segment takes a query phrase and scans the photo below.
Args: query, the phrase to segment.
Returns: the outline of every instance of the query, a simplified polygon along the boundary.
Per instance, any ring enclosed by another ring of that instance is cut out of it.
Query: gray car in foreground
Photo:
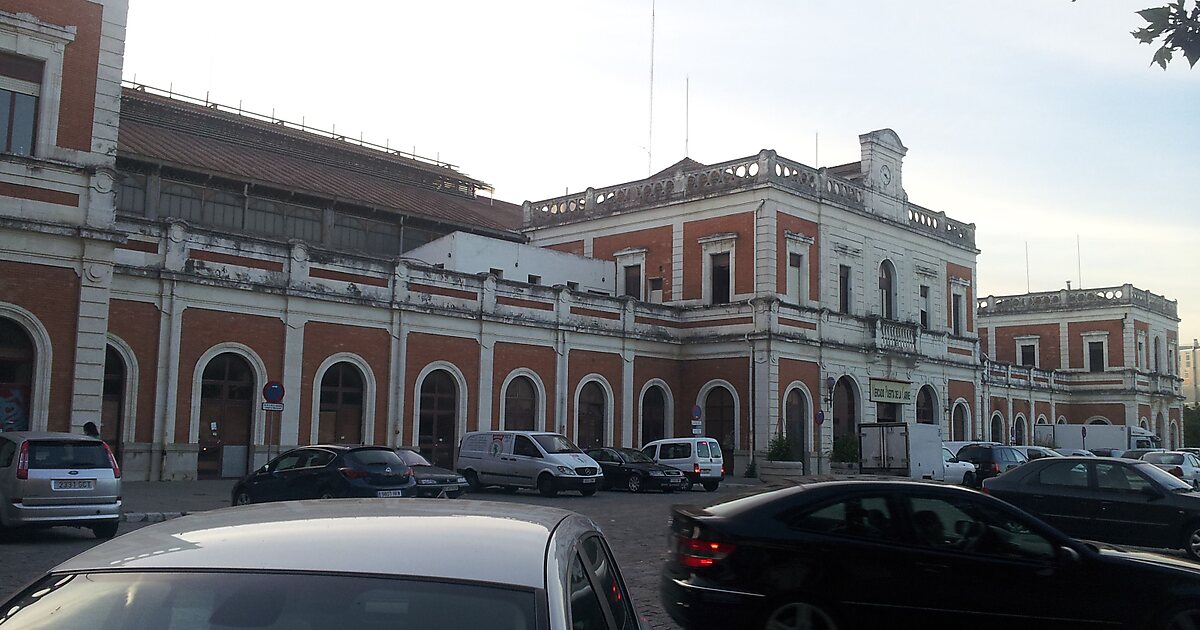
[[[130,628],[391,629],[541,629],[596,628],[618,630],[640,626],[627,590],[603,536],[591,520],[569,511],[535,506],[425,499],[334,499],[241,506],[184,517],[135,531],[83,553],[51,570],[46,576],[0,606],[0,626],[10,629],[51,627],[114,630]]]
[[[112,538],[116,534],[121,513],[121,487],[120,470],[108,446],[101,440],[83,435],[48,432],[0,432],[0,528],[64,526],[88,527],[100,538]]]

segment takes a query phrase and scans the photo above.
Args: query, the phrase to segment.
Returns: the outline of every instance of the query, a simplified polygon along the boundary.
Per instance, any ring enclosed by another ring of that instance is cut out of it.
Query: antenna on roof
[[[814,168],[819,168],[819,131],[814,133]]]
[[[1083,286],[1081,271],[1081,255],[1080,240],[1080,236],[1077,232],[1077,270],[1079,286],[1082,290]]]
[[[1030,285],[1030,277],[1029,254],[1029,245],[1026,239],[1025,246],[1025,260],[1026,264],[1027,286],[1027,293],[1031,292]]]
[[[652,174],[652,149],[653,127],[653,92],[654,70],[654,46],[655,24],[655,0],[652,0],[651,25],[650,56],[649,109],[648,142],[647,146],[648,162],[648,176]]]
[[[690,77],[685,74],[685,149],[684,156],[689,157],[690,123]]]

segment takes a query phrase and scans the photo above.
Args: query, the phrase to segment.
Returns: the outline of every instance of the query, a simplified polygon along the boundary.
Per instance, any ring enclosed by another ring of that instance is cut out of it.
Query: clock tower
[[[860,135],[862,180],[869,193],[868,210],[904,221],[904,203],[908,198],[902,187],[902,161],[907,151],[896,133],[890,129],[882,129]]]

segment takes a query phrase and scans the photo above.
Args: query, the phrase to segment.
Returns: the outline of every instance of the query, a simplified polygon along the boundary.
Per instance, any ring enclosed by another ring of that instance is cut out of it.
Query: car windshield
[[[1193,489],[1192,485],[1149,463],[1140,463],[1135,465],[1137,470],[1146,476],[1157,482],[1168,490],[1175,491],[1190,491]]]
[[[431,464],[421,455],[417,452],[405,449],[399,449],[395,451],[397,455],[407,466],[431,466]]]
[[[29,449],[29,469],[61,469],[68,468],[87,469],[112,467],[102,443],[89,441],[31,441]]]
[[[1154,464],[1180,464],[1184,463],[1184,457],[1182,454],[1168,453],[1147,453],[1142,459],[1147,462]]]
[[[634,449],[615,449],[627,463],[653,463],[653,460],[641,452]]]
[[[535,594],[531,591],[484,585],[361,576],[230,572],[178,573],[141,573],[121,572],[49,576],[25,591],[0,617],[4,630],[22,630],[50,628],[101,630],[120,630],[130,628],[238,628],[242,629],[305,628],[501,628],[508,630],[535,629]]]
[[[544,434],[533,436],[535,440],[547,454],[566,453],[581,453],[582,451],[565,437],[557,434]]]

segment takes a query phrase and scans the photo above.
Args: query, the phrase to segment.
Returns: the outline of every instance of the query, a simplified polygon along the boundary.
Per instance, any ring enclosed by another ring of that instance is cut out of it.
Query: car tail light
[[[694,465],[694,473],[698,474],[701,472],[701,468],[699,464],[697,463],[695,464]]]
[[[681,539],[680,552],[680,560],[683,565],[690,568],[696,568],[709,567],[728,556],[735,548],[735,544],[687,538]]]
[[[990,465],[990,468],[991,472],[995,474],[999,474],[1001,471],[1000,465],[998,463],[994,462]]]
[[[1173,475],[1179,478],[1183,478],[1183,471],[1181,467],[1176,466],[1176,467],[1171,468],[1168,472]]]
[[[105,449],[115,478],[121,478],[121,471],[114,454],[107,443],[102,442]]]
[[[414,472],[412,467],[406,467],[403,474],[403,479],[407,479],[413,476]]]
[[[18,457],[16,475],[18,480],[28,480],[29,462],[29,442],[27,441],[22,443]]]
[[[339,472],[347,479],[363,479],[369,477],[370,473],[366,471],[347,467],[339,468]]]
[[[722,464],[721,471],[721,475],[724,476],[725,474],[725,468]]]

